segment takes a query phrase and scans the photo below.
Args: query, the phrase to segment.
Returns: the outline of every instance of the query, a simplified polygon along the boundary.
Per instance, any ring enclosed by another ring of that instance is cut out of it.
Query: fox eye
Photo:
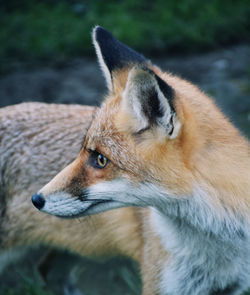
[[[110,160],[106,157],[100,153],[99,153],[95,151],[91,153],[89,160],[89,164],[95,168],[102,169],[106,167]]]
[[[100,168],[104,168],[107,164],[108,163],[108,159],[104,156],[102,154],[98,154],[97,159],[97,163]]]

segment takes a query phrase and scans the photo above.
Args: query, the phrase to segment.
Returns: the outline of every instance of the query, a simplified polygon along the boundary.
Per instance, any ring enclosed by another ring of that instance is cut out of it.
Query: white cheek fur
[[[111,181],[104,181],[91,186],[87,189],[88,199],[101,199],[110,200],[121,203],[124,206],[140,206],[140,207],[157,206],[155,207],[161,206],[163,200],[168,196],[167,192],[158,186],[148,183],[144,183],[134,184],[127,180],[119,178]]]

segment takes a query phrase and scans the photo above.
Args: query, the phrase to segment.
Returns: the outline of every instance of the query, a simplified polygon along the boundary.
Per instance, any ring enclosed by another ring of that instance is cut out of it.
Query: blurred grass
[[[188,0],[183,1],[167,0],[157,0],[153,1],[145,0],[128,0],[124,1],[114,0],[105,1],[97,0],[88,1],[62,0],[46,0],[42,1],[34,0],[24,0],[20,1],[14,0],[0,0],[0,60],[6,63],[18,61],[31,61],[38,60],[50,62],[59,62],[77,56],[93,54],[90,33],[94,25],[98,24],[113,32],[115,36],[131,46],[146,53],[155,54],[160,54],[168,52],[176,52],[187,53],[204,51],[239,42],[250,42],[250,9],[249,0],[232,1],[228,0],[212,0],[208,1]]]
[[[24,279],[22,284],[17,288],[9,289],[11,288],[5,288],[0,290],[0,295],[52,295],[54,294],[49,291],[47,291],[36,283],[29,280],[26,280]]]

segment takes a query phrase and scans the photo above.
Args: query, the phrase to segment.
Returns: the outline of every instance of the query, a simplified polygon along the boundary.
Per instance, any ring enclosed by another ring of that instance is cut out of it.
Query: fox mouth
[[[82,205],[87,205],[87,207],[85,206],[81,206],[83,207],[79,208],[79,212],[72,212],[69,214],[65,215],[64,211],[56,214],[53,214],[54,216],[66,219],[72,219],[86,216],[99,213],[99,212],[103,211],[103,209],[101,210],[105,205],[104,204],[113,202],[110,200],[84,200],[86,201],[81,201],[82,203],[86,203]],[[46,212],[45,210],[41,210],[47,213],[51,214],[50,212]]]
[[[67,216],[70,218],[75,218],[92,214],[99,213],[101,208],[105,207],[106,204],[109,204],[113,202],[112,200],[105,200],[99,199],[96,199],[92,200],[86,200],[81,202],[85,203],[83,202],[89,203],[89,204],[88,208],[87,208],[81,212],[75,215]],[[97,210],[98,208],[98,212],[94,212]],[[57,216],[60,217],[62,216]],[[103,211],[102,209],[101,211]]]
[[[42,203],[43,206],[40,206],[41,201],[38,207],[32,199],[34,205],[41,211],[58,217],[71,219],[93,214],[101,212],[114,208],[120,207],[117,202],[110,199],[92,199],[82,198],[82,196],[78,197],[73,197],[67,193],[63,192],[59,193],[52,194],[47,197],[45,201],[45,198]]]
[[[54,216],[66,219],[72,219],[86,216],[96,214],[100,212],[105,211],[100,208],[104,206],[103,205],[107,203],[111,203],[113,201],[107,200],[85,200],[87,201],[82,201],[88,203],[88,207],[78,212],[71,212],[70,214],[66,214],[63,212],[58,213],[56,214],[48,212],[49,211],[41,210],[41,211],[54,215]],[[95,212],[96,211],[98,212]]]

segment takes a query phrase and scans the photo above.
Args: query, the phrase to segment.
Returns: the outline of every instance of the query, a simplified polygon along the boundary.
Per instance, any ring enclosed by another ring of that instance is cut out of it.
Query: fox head
[[[33,204],[43,212],[63,217],[74,217],[92,214],[120,207],[131,206],[138,206],[143,207],[152,206],[159,209],[166,207],[171,200],[186,199],[193,194],[195,178],[203,172],[195,173],[194,161],[202,163],[204,157],[199,157],[198,151],[206,145],[211,148],[210,139],[201,136],[201,129],[212,136],[212,129],[208,122],[212,122],[215,117],[219,127],[222,117],[214,111],[212,115],[210,113],[212,102],[203,98],[202,93],[194,86],[183,80],[163,72],[142,55],[133,50],[114,38],[110,33],[98,26],[93,30],[93,40],[99,62],[108,86],[108,93],[88,130],[78,156],[75,160],[32,197]],[[196,123],[200,115],[200,123]],[[198,109],[202,103],[203,107]]]

